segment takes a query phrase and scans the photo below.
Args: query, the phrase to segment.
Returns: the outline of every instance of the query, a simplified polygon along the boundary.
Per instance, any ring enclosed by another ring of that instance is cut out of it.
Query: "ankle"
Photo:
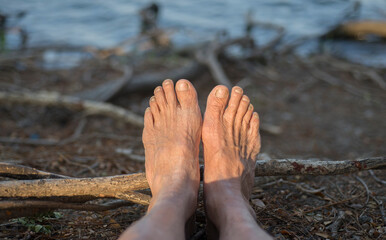
[[[239,189],[226,188],[219,191],[212,191],[213,189],[206,191],[205,198],[205,204],[208,217],[218,228],[241,221],[249,221],[255,219],[255,214],[253,210],[250,206],[248,200],[244,197]]]
[[[197,202],[198,190],[196,192],[193,188],[187,187],[183,190],[185,191],[180,191],[171,187],[170,189],[166,189],[158,192],[157,195],[153,195],[148,210],[149,213],[152,209],[159,208],[172,209],[176,209],[176,212],[181,213],[184,218],[189,218],[194,212],[197,206]]]

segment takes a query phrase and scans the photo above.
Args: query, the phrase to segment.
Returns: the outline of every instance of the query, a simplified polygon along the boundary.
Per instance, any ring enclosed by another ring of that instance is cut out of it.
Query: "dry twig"
[[[310,187],[305,188],[299,183],[292,182],[281,179],[275,181],[261,185],[262,188],[271,186],[277,184],[283,183],[285,184],[289,184],[294,186],[299,190],[306,193],[310,193],[313,194],[318,193],[324,190],[325,189],[324,187],[317,189],[313,189]]]
[[[243,38],[238,38],[227,41],[223,43],[218,42],[217,40],[213,41],[206,45],[200,48],[199,47],[195,53],[195,56],[198,61],[208,67],[216,83],[224,85],[231,89],[232,85],[233,85],[225,73],[221,65],[218,60],[218,54],[226,48],[232,45],[239,44],[244,44],[252,40],[248,37],[241,37]]]
[[[376,181],[379,183],[384,184],[382,185],[386,185],[386,181],[380,179],[376,176],[372,170],[369,170],[369,171],[371,175],[374,179]]]
[[[370,193],[369,189],[367,185],[364,181],[364,180],[357,176],[354,177],[365,187],[366,193],[367,195],[365,204],[362,206],[364,207],[368,204],[369,200]]]

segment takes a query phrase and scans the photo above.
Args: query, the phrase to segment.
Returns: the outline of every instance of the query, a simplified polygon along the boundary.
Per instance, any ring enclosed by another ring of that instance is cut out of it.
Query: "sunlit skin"
[[[149,102],[150,107],[146,110],[144,118],[145,124],[143,134],[146,162],[146,174],[153,196],[147,213],[143,218],[131,226],[121,235],[120,239],[185,239],[185,223],[194,214],[197,204],[197,198],[200,179],[198,157],[201,134],[204,148],[205,169],[204,184],[205,202],[208,219],[216,226],[212,231],[218,230],[221,239],[271,239],[256,223],[254,213],[250,207],[248,201],[253,182],[255,158],[260,149],[259,120],[257,113],[253,113],[253,107],[250,103],[248,97],[243,95],[241,87],[234,87],[228,104],[229,93],[225,86],[218,86],[212,90],[208,98],[206,113],[203,123],[198,103],[196,90],[188,80],[179,80],[174,88],[172,80],[165,80],[162,85],[154,89],[154,95]]]

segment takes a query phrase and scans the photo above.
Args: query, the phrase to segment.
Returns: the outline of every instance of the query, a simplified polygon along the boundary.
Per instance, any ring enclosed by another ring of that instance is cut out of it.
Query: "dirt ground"
[[[327,72],[355,89],[359,89],[362,94],[354,94],[341,87],[332,85],[320,80],[316,81],[309,68],[300,63],[297,57],[288,56],[281,58],[272,59],[267,66],[248,61],[248,66],[230,58],[223,60],[222,64],[232,82],[244,88],[259,114],[263,124],[276,126],[280,131],[274,134],[261,130],[262,144],[261,157],[306,159],[311,158],[341,160],[386,155],[386,92],[368,79],[332,67],[328,61],[312,61],[322,56],[315,56],[302,61],[312,63],[312,67]],[[277,239],[384,239],[386,232],[384,206],[386,199],[386,187],[367,172],[335,176],[299,176],[259,177],[253,191],[251,206],[255,209],[258,223]],[[116,148],[131,149],[139,156],[144,154],[141,138],[142,129],[102,116],[85,116],[81,113],[60,108],[7,104],[0,104],[0,137],[39,139],[64,139],[72,135],[81,122],[85,123],[83,131],[77,140],[62,146],[52,146],[0,143],[0,161],[30,166],[42,170],[75,177],[105,176],[145,171],[143,163],[135,161],[124,155],[116,152]],[[122,231],[145,214],[146,206],[135,205],[102,212],[91,212],[68,210],[56,210],[54,214],[48,214],[35,218],[14,219],[0,223],[0,239],[116,239]],[[117,73],[102,66],[93,71],[84,69],[56,71],[38,71],[34,68],[21,70],[12,67],[0,69],[0,89],[8,91],[22,89],[55,91],[66,93],[94,84],[85,80],[94,78],[102,79],[115,77]],[[142,115],[152,91],[120,94],[109,101]],[[191,80],[197,89],[201,108],[204,113],[208,92],[216,85],[208,71]],[[205,216],[201,197],[196,218],[197,231],[194,239],[205,239]],[[378,170],[373,173],[379,178],[386,180],[385,170]],[[386,69],[377,70],[386,80]],[[315,190],[308,192],[303,188]]]

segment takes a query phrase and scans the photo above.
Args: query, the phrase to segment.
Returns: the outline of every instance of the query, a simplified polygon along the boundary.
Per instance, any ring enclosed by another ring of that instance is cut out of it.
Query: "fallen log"
[[[366,40],[370,35],[376,36],[383,39],[386,39],[386,21],[373,21],[367,20],[369,21],[350,21],[339,25],[333,29],[322,36],[321,37],[322,40],[331,39],[345,39],[362,40]]]
[[[51,209],[70,209],[90,211],[101,211],[116,208],[128,204],[126,201],[121,204],[114,204],[106,206],[89,204],[84,202],[90,200],[100,198],[115,198],[144,205],[149,205],[151,197],[149,195],[133,191],[148,189],[149,187],[144,173],[136,173],[138,174],[122,175],[107,177],[85,178],[46,179],[34,180],[6,181],[0,182],[0,198],[4,198],[0,203],[0,209],[5,211],[0,211],[0,219],[6,219],[34,214]],[[261,160],[257,161],[255,172],[256,176],[301,175],[328,175],[353,173],[370,169],[386,169],[386,157],[375,157],[354,160],[334,161],[325,161],[317,159],[302,160],[294,159],[277,159]],[[21,169],[25,170],[24,174],[29,177],[32,171],[37,171],[36,175],[45,178],[47,173],[21,166],[17,166],[17,176],[22,175]],[[201,166],[201,174],[205,168]],[[57,177],[53,173],[51,177]],[[66,201],[60,201],[61,198]],[[46,199],[55,199],[55,201],[51,200]],[[81,203],[77,202],[81,199]]]
[[[145,189],[149,187],[144,173],[136,173],[138,174],[121,175],[106,177],[84,178],[50,179],[31,180],[9,181],[4,181],[0,182],[0,198],[9,197],[17,198],[36,197],[69,197],[76,196],[115,197],[120,196],[128,199],[131,198],[120,194]],[[373,169],[386,169],[386,157],[375,157],[352,160],[333,161],[331,160],[325,161],[317,159],[302,160],[296,159],[278,159],[260,160],[256,162],[255,176],[260,176],[305,175],[331,175],[351,173]]]

